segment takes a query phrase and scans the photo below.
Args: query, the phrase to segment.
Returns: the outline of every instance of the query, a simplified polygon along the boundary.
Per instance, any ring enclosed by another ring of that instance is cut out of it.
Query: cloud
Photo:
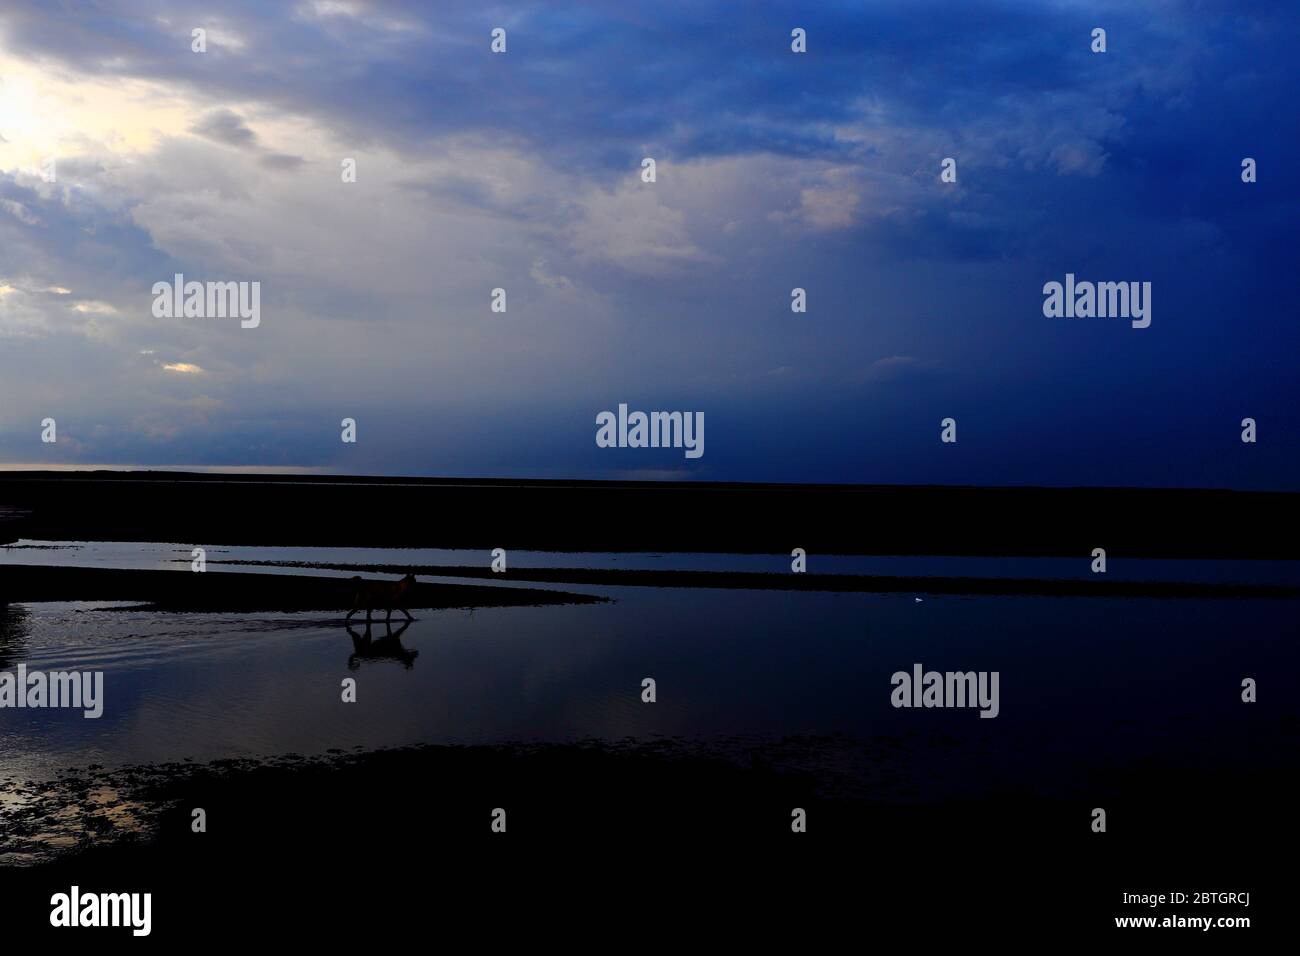
[[[652,184],[646,184],[637,179],[612,190],[593,188],[575,202],[581,214],[569,231],[570,244],[579,258],[586,261],[609,264],[633,273],[656,275],[670,273],[685,265],[710,261],[709,257],[690,240],[685,211],[665,205]]]
[[[10,199],[0,199],[0,208],[14,218],[27,225],[36,226],[41,224],[41,220],[30,212],[28,208],[21,203]]]
[[[259,158],[259,164],[265,168],[288,171],[295,170],[305,164],[306,160],[302,157],[280,153],[267,153]]]
[[[263,147],[256,133],[250,128],[242,117],[228,109],[216,109],[205,114],[189,128],[192,133],[217,143],[259,153],[258,163],[264,168],[282,171],[296,170],[307,162],[303,157],[273,151]]]
[[[799,189],[797,206],[791,210],[778,210],[769,215],[770,221],[797,225],[814,230],[835,230],[849,227],[859,220],[859,209],[861,202],[860,188],[866,180],[861,172],[851,167],[833,167],[818,171],[817,180]]]
[[[1048,157],[1062,175],[1076,174],[1095,176],[1101,172],[1106,158],[1105,152],[1098,143],[1088,140],[1077,141],[1054,146]]]
[[[574,288],[574,284],[568,277],[552,273],[545,259],[538,257],[532,264],[529,273],[532,278],[541,285],[547,288],[558,291],[569,291]]]
[[[937,363],[918,359],[912,356],[892,356],[879,359],[850,375],[850,381],[856,385],[896,383],[917,380],[934,372],[937,368]]]
[[[398,1],[231,5],[214,21],[196,4],[146,18],[127,0],[103,0],[94,19],[56,18],[36,0],[10,0],[0,12],[3,141],[0,148],[0,379],[7,383],[0,458],[25,454],[26,432],[3,429],[56,405],[86,423],[79,452],[101,461],[142,454],[152,460],[443,471],[581,474],[623,470],[625,464],[590,458],[590,414],[620,399],[710,409],[715,476],[748,478],[756,464],[726,438],[744,434],[803,477],[857,480],[861,463],[830,448],[867,447],[881,436],[870,409],[843,409],[844,387],[925,383],[906,397],[1012,395],[1016,383],[1052,381],[1053,393],[1121,419],[1137,398],[1120,386],[1089,394],[1077,370],[1101,361],[1112,379],[1139,382],[1153,362],[1177,366],[1185,384],[1225,378],[1260,389],[1252,408],[1284,389],[1257,370],[1295,342],[1290,287],[1266,296],[1239,276],[1285,273],[1294,219],[1266,179],[1246,194],[1225,155],[1291,156],[1297,135],[1284,116],[1295,27],[1276,8],[1104,7],[1114,54],[1087,52],[1092,7],[1012,4],[816,4],[801,11],[811,53],[790,54],[788,12],[778,4],[586,5],[563,14],[528,3],[509,10],[510,54],[490,54],[481,10]],[[1049,276],[1154,278],[1172,316],[1158,357],[1135,339],[1123,350],[1094,327],[1045,327],[1036,292]],[[261,281],[262,324],[152,317],[150,287],[180,272],[199,281]],[[817,449],[769,421],[792,402],[813,419],[841,420],[843,433]],[[340,404],[366,421],[370,444],[345,461],[323,422],[338,422]],[[1251,315],[1253,334],[1225,354],[1206,354],[1224,314]],[[189,52],[190,24],[209,26],[210,53]],[[808,289],[809,313],[789,312],[791,288]],[[1021,406],[997,397],[989,416],[1009,421]],[[489,291],[507,288],[509,312],[489,313]],[[956,157],[958,182],[939,183],[939,161]],[[658,159],[657,183],[639,181],[642,157]],[[41,181],[39,161],[57,156],[58,182]],[[342,158],[357,159],[358,181],[341,182]],[[200,386],[210,406],[176,404]]]
[[[93,300],[83,300],[75,303],[72,307],[74,311],[81,313],[99,315],[113,315],[118,314],[118,309],[110,303]]]
[[[241,148],[257,146],[257,136],[246,124],[242,117],[227,109],[217,109],[207,113],[190,127],[191,132],[216,142]]]

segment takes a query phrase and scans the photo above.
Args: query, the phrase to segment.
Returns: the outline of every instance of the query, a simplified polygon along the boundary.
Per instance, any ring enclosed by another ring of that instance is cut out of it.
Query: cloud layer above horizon
[[[13,0],[0,16],[0,463],[317,469],[353,473],[859,482],[1212,486],[1300,489],[1296,240],[1297,18],[1287,4],[1171,3],[782,3],[430,5],[416,2],[336,0],[284,4],[103,1],[69,17],[31,0]],[[695,462],[672,450],[598,449],[594,416],[617,405],[705,413],[708,451]],[[1153,283],[1153,323],[1044,317],[1042,285],[1065,277]],[[154,317],[152,286],[179,273],[192,280],[261,282],[261,321]],[[958,420],[958,444],[939,443],[943,417]],[[1259,443],[1240,442],[1242,418],[1258,420]],[[357,444],[339,442],[342,418],[357,419]],[[1259,182],[1241,183],[1242,158],[1258,160]],[[508,52],[489,52],[492,28],[507,30]],[[790,52],[792,28],[807,30],[808,53]],[[940,182],[942,158],[957,159],[958,182]],[[790,312],[792,288],[807,289],[808,312]],[[58,421],[58,444],[40,443],[44,418]],[[1107,29],[1107,53],[1089,51],[1095,26]],[[507,289],[508,312],[489,311],[495,287]],[[642,158],[656,158],[657,182],[641,182]],[[193,28],[207,30],[207,53],[191,52]],[[357,182],[341,181],[343,159],[356,159]]]

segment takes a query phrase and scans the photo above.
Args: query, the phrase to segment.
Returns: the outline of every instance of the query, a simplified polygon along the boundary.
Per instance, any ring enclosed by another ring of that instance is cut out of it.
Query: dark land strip
[[[820,554],[1085,556],[1102,546],[1111,556],[1300,559],[1300,493],[1184,489],[977,487],[511,480],[470,480],[94,471],[0,473],[0,539],[153,541],[204,544],[476,548],[594,551],[785,553],[796,547]]]

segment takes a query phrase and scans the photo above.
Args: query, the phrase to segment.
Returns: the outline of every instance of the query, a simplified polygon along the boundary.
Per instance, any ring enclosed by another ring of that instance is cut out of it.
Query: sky
[[[1300,490],[1300,282],[1297,267],[1300,17],[1291,3],[926,2],[463,4],[343,0],[226,3],[6,0],[0,8],[0,466],[100,465],[407,475],[936,484],[1160,486]],[[704,414],[705,453],[597,446],[596,415],[619,408]],[[1151,282],[1151,322],[1043,315],[1045,282]],[[259,282],[260,320],[155,315],[155,282]],[[806,290],[807,312],[792,312],[792,289]],[[956,421],[956,442],[941,442],[942,419]],[[341,441],[343,418],[356,420],[356,442]],[[1243,418],[1256,420],[1256,442],[1241,441]],[[1256,160],[1257,182],[1241,181],[1245,157]],[[1094,28],[1106,30],[1106,52],[1092,52]],[[495,288],[506,290],[506,312],[490,309]],[[806,31],[806,53],[791,50],[794,29]],[[505,29],[505,53],[490,49],[495,28]],[[206,30],[206,52],[193,51],[193,29]],[[956,182],[942,180],[943,159],[955,159]],[[644,158],[655,159],[655,182],[642,181]],[[40,440],[50,417],[58,440]]]

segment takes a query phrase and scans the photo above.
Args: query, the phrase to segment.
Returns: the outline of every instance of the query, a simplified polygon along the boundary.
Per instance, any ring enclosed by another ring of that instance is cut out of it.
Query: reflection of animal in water
[[[354,590],[354,604],[345,619],[349,619],[362,608],[366,609],[368,623],[375,608],[387,609],[386,622],[390,620],[393,610],[399,610],[405,615],[408,622],[413,620],[406,606],[409,602],[408,594],[416,581],[414,574],[409,573],[398,582],[372,581],[363,580],[360,576],[353,576],[350,580]]]
[[[354,653],[348,657],[348,668],[354,670],[358,669],[362,660],[394,660],[400,662],[407,669],[412,668],[415,659],[418,655],[418,650],[405,648],[399,637],[409,626],[409,622],[403,622],[395,632],[386,626],[386,635],[377,639],[372,638],[371,625],[367,623],[364,635],[359,634],[348,624],[347,629],[353,641]]]
[[[26,655],[27,634],[29,627],[28,614],[25,608],[20,605],[11,606],[0,601],[0,671],[7,670]]]

